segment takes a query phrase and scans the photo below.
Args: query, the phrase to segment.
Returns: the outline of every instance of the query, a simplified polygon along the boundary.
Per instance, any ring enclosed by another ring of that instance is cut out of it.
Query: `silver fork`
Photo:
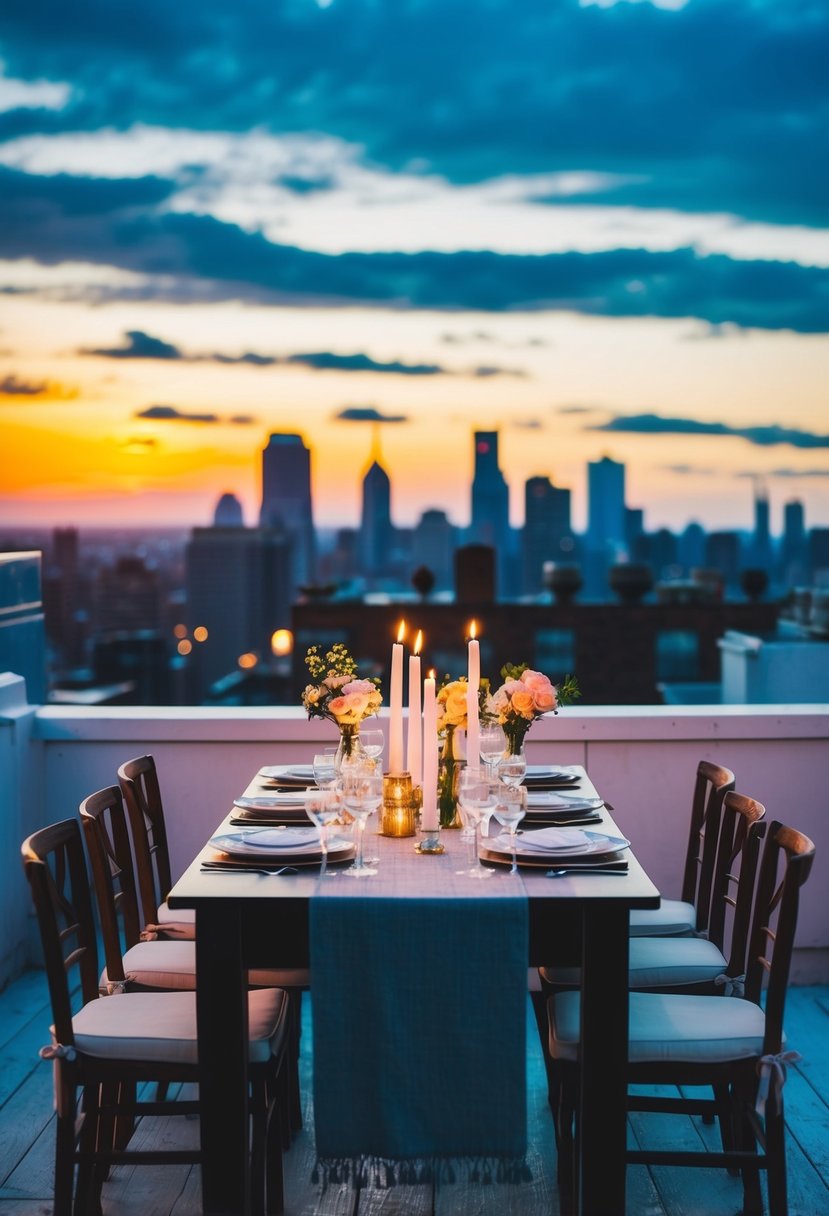
[[[206,863],[201,866],[202,872],[211,873],[233,873],[252,874],[270,876],[280,876],[286,874],[296,874],[300,872],[296,866],[285,866],[275,870],[271,869],[242,866],[231,866]]]

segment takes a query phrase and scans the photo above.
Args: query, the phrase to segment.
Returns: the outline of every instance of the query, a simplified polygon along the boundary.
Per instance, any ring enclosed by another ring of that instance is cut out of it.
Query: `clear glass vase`
[[[342,772],[343,768],[356,763],[364,762],[368,758],[360,740],[360,724],[340,724],[340,737],[334,761],[336,770],[338,774]]]
[[[441,828],[459,828],[463,826],[458,803],[460,772],[463,762],[456,754],[455,733],[454,727],[448,726],[446,729],[443,748],[439,759],[438,778],[438,798],[439,820]]]

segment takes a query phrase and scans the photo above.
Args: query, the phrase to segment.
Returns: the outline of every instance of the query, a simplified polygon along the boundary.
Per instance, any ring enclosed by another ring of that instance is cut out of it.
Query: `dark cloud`
[[[516,418],[510,420],[508,424],[518,429],[531,430],[537,430],[544,429],[544,423],[540,419],[532,418]]]
[[[386,414],[374,407],[364,406],[344,407],[334,415],[335,420],[350,422],[403,423],[408,422],[408,416],[400,414],[396,415]]]
[[[257,420],[253,415],[238,414],[232,416],[227,420],[231,425],[246,426],[255,424]]]
[[[273,365],[279,361],[277,357],[249,352],[247,352],[239,356],[231,356],[220,353],[216,353],[207,357],[218,363],[234,365],[235,364],[245,364],[257,367],[268,367]]]
[[[505,368],[492,365],[485,365],[473,368],[472,375],[476,378],[482,378],[480,379],[502,376],[517,378],[525,378],[527,373],[521,369],[511,368]]]
[[[573,405],[557,407],[554,412],[561,415],[581,415],[592,414],[598,412],[604,412],[601,407],[575,404]]]
[[[0,11],[0,43],[11,76],[68,81],[72,97],[61,112],[20,108],[0,115],[0,140],[33,133],[145,124],[209,130],[322,131],[364,146],[368,159],[396,168],[418,163],[459,183],[508,174],[584,169],[627,177],[613,192],[580,196],[591,201],[729,212],[754,219],[826,225],[829,160],[815,151],[827,145],[829,8],[812,0],[788,0],[784,5],[750,0],[695,0],[675,12],[646,3],[603,6],[546,0],[494,0],[470,7],[468,0],[429,0],[393,5],[367,0],[340,0],[324,7],[307,0],[251,0],[232,7],[219,0],[184,6],[148,0],[124,14],[99,0],[80,6],[51,1],[6,0]],[[295,189],[319,188],[312,173],[291,172]]]
[[[754,479],[758,477],[771,477],[783,479],[824,479],[829,478],[829,468],[814,468],[800,469],[788,467],[780,467],[760,473],[749,471],[741,471],[735,475],[742,478]]]
[[[365,354],[340,355],[330,352],[318,352],[303,354],[294,354],[286,357],[283,361],[288,364],[302,365],[317,370],[331,370],[353,372],[375,372],[414,376],[431,376],[445,374],[446,369],[439,365],[427,364],[407,364],[399,361],[379,362]]]
[[[150,295],[158,299],[207,298],[314,305],[372,304],[391,308],[470,309],[489,312],[559,310],[620,317],[695,317],[711,323],[806,332],[829,332],[829,272],[819,268],[779,262],[735,260],[722,255],[700,257],[691,249],[656,252],[632,249],[541,255],[496,254],[489,251],[325,254],[272,243],[265,236],[204,216],[123,208],[103,217],[87,186],[84,211],[65,211],[59,202],[64,192],[74,196],[70,178],[45,179],[16,175],[16,192],[10,202],[0,190],[0,257],[30,258],[49,265],[66,259],[103,264],[155,276]],[[44,215],[38,200],[46,180],[53,200]],[[103,183],[104,192],[120,198],[119,183]],[[406,375],[408,365],[380,365]]]
[[[14,373],[8,373],[0,382],[0,395],[34,397],[42,395],[47,392],[49,385],[47,381],[33,382],[28,382],[21,379]]]
[[[692,475],[693,476],[712,476],[712,471],[710,468],[683,463],[677,463],[663,466],[664,470],[680,476]]]
[[[161,339],[138,330],[132,330],[125,333],[126,342],[122,347],[91,349],[83,350],[78,353],[121,359],[150,359],[179,360],[184,357],[177,347]]]
[[[153,405],[135,413],[135,418],[148,419],[158,421],[176,421],[212,424],[220,422],[219,416],[213,413],[197,413],[185,411],[171,405]]]
[[[305,195],[313,193],[328,191],[334,188],[335,183],[333,178],[327,175],[316,177],[307,177],[289,174],[282,174],[277,179],[277,184],[292,193],[299,195]]]
[[[736,427],[723,423],[668,417],[652,414],[643,414],[631,416],[617,416],[605,423],[591,426],[585,429],[608,432],[640,434],[673,434],[740,437],[755,445],[763,447],[785,445],[803,449],[818,449],[829,448],[829,434],[823,434],[775,425]]]

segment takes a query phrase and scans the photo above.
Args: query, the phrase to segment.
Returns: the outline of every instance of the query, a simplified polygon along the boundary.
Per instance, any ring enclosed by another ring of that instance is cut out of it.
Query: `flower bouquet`
[[[502,727],[507,743],[507,754],[517,754],[522,750],[525,735],[536,719],[550,712],[557,713],[560,706],[568,704],[581,695],[575,677],[568,674],[557,688],[546,675],[528,668],[526,664],[517,665],[507,664],[501,669],[502,685],[489,697],[488,710]]]
[[[379,689],[379,678],[358,679],[356,662],[342,643],[336,643],[322,656],[319,645],[308,648],[305,660],[311,680],[302,693],[302,702],[310,718],[315,717],[328,719],[336,724],[341,733],[337,756],[337,767],[360,752],[359,731],[361,721],[377,712],[382,702],[382,695]]]

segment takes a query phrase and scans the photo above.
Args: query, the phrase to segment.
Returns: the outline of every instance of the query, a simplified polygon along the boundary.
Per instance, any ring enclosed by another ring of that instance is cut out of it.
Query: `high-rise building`
[[[749,559],[751,566],[770,572],[772,559],[770,529],[770,516],[768,495],[761,483],[755,483],[754,510],[754,529],[750,549]]]
[[[238,498],[233,493],[225,492],[220,497],[217,503],[214,515],[214,527],[240,527],[244,526],[242,506]]]
[[[718,531],[709,533],[706,539],[705,558],[705,565],[719,572],[726,587],[732,587],[736,585],[741,562],[741,550],[740,537],[736,531]]]
[[[606,456],[597,461],[588,463],[588,522],[585,547],[585,588],[588,595],[595,598],[607,598],[607,574],[609,567],[626,554],[625,466]]]
[[[523,591],[527,594],[537,594],[543,589],[543,571],[545,563],[560,561],[571,550],[572,534],[570,518],[570,491],[553,485],[548,477],[539,476],[528,479],[525,485],[525,519],[522,540],[522,579]],[[568,542],[563,549],[562,541]]]
[[[697,521],[692,521],[686,526],[679,539],[678,556],[678,561],[685,575],[689,575],[692,569],[704,566],[706,535],[704,528]]]
[[[469,539],[476,543],[492,546],[496,552],[499,583],[503,585],[510,555],[512,538],[509,522],[509,489],[498,463],[498,431],[474,433],[474,471],[471,496],[471,519]]]
[[[315,538],[313,520],[311,485],[311,451],[306,447],[301,435],[290,433],[273,433],[263,451],[262,470],[262,503],[260,515],[260,527],[267,529],[281,529],[290,538],[292,545],[292,592],[301,584],[312,582],[315,576]]]
[[[195,698],[200,700],[209,686],[222,677],[236,671],[241,655],[255,655],[257,661],[270,662],[270,639],[275,629],[290,626],[290,591],[291,543],[286,531],[276,528],[230,528],[195,528],[186,549],[187,619],[191,632],[201,627],[208,632],[203,642],[195,641],[188,662],[192,668]]]
[[[807,582],[807,567],[808,563],[804,506],[800,500],[791,500],[784,505],[784,524],[780,555],[780,575],[783,585],[792,588]]]
[[[412,564],[414,568],[424,566],[431,570],[435,578],[435,589],[440,590],[448,590],[453,586],[454,554],[456,546],[456,533],[445,512],[437,509],[425,510],[413,531]]]
[[[380,462],[379,428],[375,427],[369,466],[364,476],[362,486],[362,506],[360,532],[360,552],[362,571],[368,575],[378,574],[388,568],[394,543],[394,530],[391,517],[391,482]]]
[[[157,632],[161,629],[163,613],[163,594],[158,570],[148,567],[139,556],[121,556],[112,567],[103,567],[99,572],[95,588],[94,618],[96,634],[100,636],[115,632],[122,633],[153,631]]]

